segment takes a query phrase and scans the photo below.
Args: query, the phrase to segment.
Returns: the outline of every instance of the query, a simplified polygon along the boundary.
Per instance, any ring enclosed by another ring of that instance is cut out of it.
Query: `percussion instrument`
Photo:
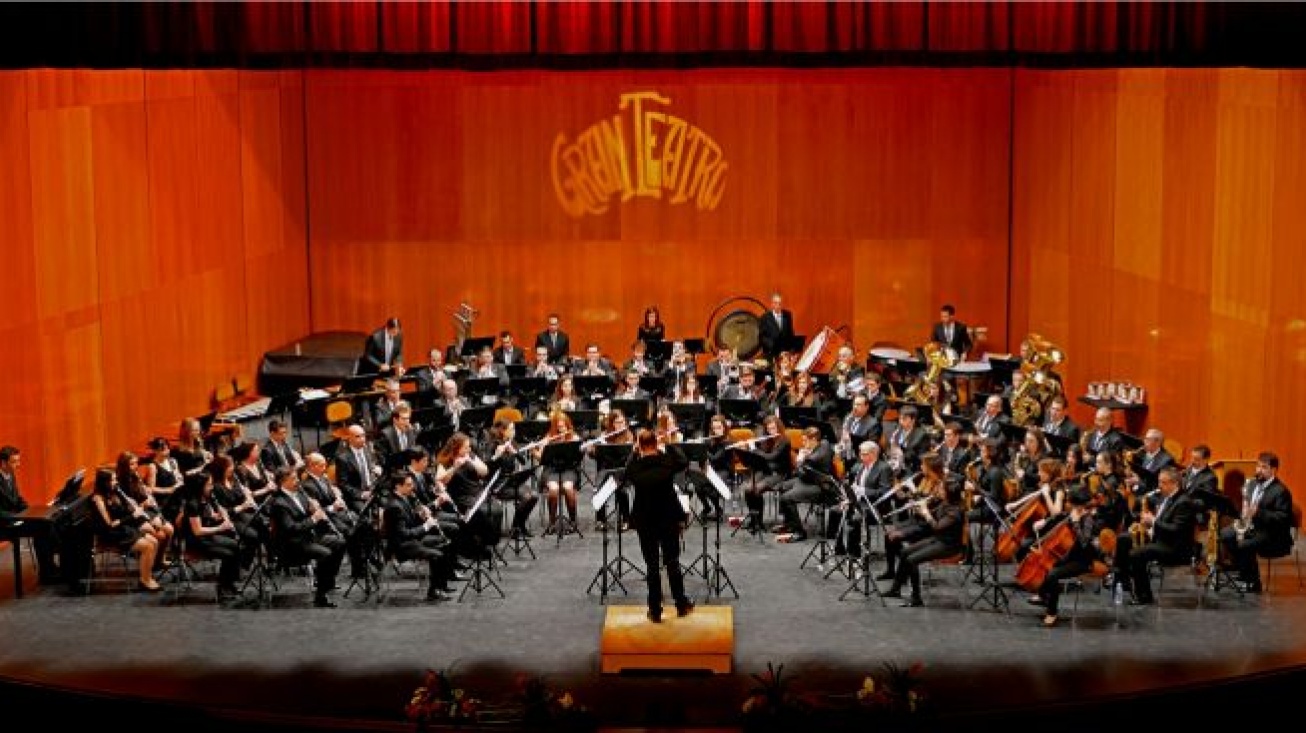
[[[881,364],[892,366],[898,361],[919,361],[911,352],[897,348],[887,347],[878,347],[870,350],[870,355],[873,360]]]
[[[796,371],[807,371],[811,373],[828,373],[837,362],[839,349],[848,344],[847,338],[831,328],[827,326],[809,343],[796,365]]]
[[[988,362],[978,361],[958,362],[952,366],[945,369],[946,372],[968,376],[977,376],[987,374],[991,372],[991,366]]]

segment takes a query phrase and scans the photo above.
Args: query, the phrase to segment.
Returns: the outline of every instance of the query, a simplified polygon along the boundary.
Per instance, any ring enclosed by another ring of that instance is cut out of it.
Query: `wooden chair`
[[[352,403],[345,398],[328,403],[325,408],[326,416],[331,435],[335,438],[344,440],[347,436],[349,425],[355,414]]]
[[[520,422],[523,418],[522,413],[517,408],[511,407],[500,407],[495,413],[493,422],[497,422],[504,420],[514,423]]]

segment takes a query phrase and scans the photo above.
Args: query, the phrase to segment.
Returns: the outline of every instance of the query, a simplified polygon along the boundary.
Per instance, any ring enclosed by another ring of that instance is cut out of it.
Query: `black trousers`
[[[447,589],[448,580],[453,576],[453,565],[454,557],[451,550],[447,552],[442,547],[444,541],[437,537],[429,535],[419,540],[407,540],[394,549],[394,557],[400,560],[425,560],[428,565],[431,592],[442,589]]]
[[[936,537],[928,537],[914,543],[907,547],[900,560],[893,584],[892,590],[900,589],[905,580],[910,579],[912,598],[920,598],[920,579],[919,566],[925,562],[954,555],[960,551],[960,547],[946,542]]]
[[[1076,577],[1090,571],[1092,567],[1092,562],[1079,559],[1068,558],[1061,561],[1050,569],[1039,588],[1038,593],[1045,603],[1046,613],[1053,616],[1058,615],[1059,599],[1061,592],[1061,581],[1067,579]]]
[[[239,577],[241,562],[241,548],[235,536],[231,534],[212,534],[190,540],[198,553],[205,557],[218,560],[220,564],[218,578],[220,587],[229,587],[234,586]]]
[[[885,531],[886,574],[895,575],[899,557],[903,554],[903,549],[905,544],[917,541],[930,535],[931,530],[928,526],[913,521],[892,526]]]
[[[835,493],[817,484],[809,483],[799,478],[795,478],[785,482],[780,501],[780,511],[789,530],[801,534],[805,534],[803,524],[797,507],[798,503],[820,503],[827,504],[832,503],[835,498]]]
[[[335,587],[335,580],[343,560],[347,542],[338,535],[331,534],[318,537],[312,542],[290,543],[280,548],[281,559],[284,564],[302,564],[312,560],[315,564],[316,594],[320,597],[325,596],[327,590]]]
[[[1153,542],[1133,547],[1129,554],[1129,563],[1134,595],[1138,600],[1150,602],[1153,598],[1147,567],[1149,563],[1154,560],[1165,566],[1173,566],[1187,564],[1191,558],[1191,546],[1179,548],[1165,544]]]
[[[637,528],[641,552],[646,566],[645,571],[648,588],[648,605],[650,610],[661,612],[663,600],[660,568],[665,567],[672,596],[677,606],[689,603],[684,591],[683,577],[679,560],[680,550],[679,527],[674,525],[667,527],[641,527]]]
[[[1278,557],[1288,554],[1290,549],[1284,552],[1275,552],[1269,535],[1253,531],[1248,531],[1240,542],[1234,529],[1231,525],[1220,530],[1220,541],[1234,564],[1242,581],[1252,584],[1260,584],[1259,557]]]

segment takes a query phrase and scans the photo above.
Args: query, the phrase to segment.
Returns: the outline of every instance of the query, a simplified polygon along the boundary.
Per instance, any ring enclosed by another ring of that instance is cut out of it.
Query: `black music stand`
[[[523,420],[515,423],[515,435],[517,442],[523,445],[533,443],[541,439],[549,429],[550,423],[546,420]]]
[[[519,399],[515,401],[516,406],[527,408],[522,410],[524,414],[533,407],[547,403],[551,388],[548,380],[542,377],[522,377],[513,377],[509,386],[509,394]]]
[[[749,470],[750,480],[754,488],[756,487],[757,477],[760,473],[766,473],[769,469],[769,465],[765,457],[751,450],[740,448],[729,448],[727,454],[732,465],[736,460]],[[758,517],[758,523],[748,529],[749,533],[755,535],[760,542],[764,542],[765,527],[763,517]],[[746,520],[731,531],[731,537],[733,537],[748,524]]]
[[[463,395],[469,403],[479,406],[494,407],[486,402],[482,399],[491,394],[497,398],[504,389],[502,381],[497,377],[483,377],[469,378],[463,382],[461,389]]]
[[[617,530],[618,546],[617,557],[610,561],[608,552],[609,542],[609,533],[608,522],[601,523],[602,545],[601,565],[586,590],[587,595],[592,592],[596,585],[600,588],[600,604],[606,604],[610,588],[620,588],[623,595],[629,594],[621,580],[623,562],[631,565],[632,571],[637,572],[643,577],[644,573],[623,557],[621,549],[621,531]],[[625,478],[619,478],[614,474],[599,489],[592,501],[592,505],[596,514],[605,509],[608,502],[620,489]]]
[[[731,427],[737,427],[755,424],[761,412],[760,403],[755,399],[721,399],[718,403],[718,410],[726,419]]]
[[[706,373],[701,375],[697,375],[701,393],[706,397],[716,399],[719,395],[718,389],[720,377],[715,374]]]
[[[873,517],[877,526],[883,528],[884,520],[878,509],[879,503],[893,495],[894,491],[885,491],[882,496],[873,499],[865,495],[857,496],[854,489],[854,502],[845,513],[845,518],[854,505],[858,506],[860,516],[857,521],[862,522],[861,555],[858,564],[860,578],[855,575],[850,584],[838,598],[841,602],[853,593],[857,593],[868,599],[873,595],[879,598],[883,608],[887,606],[870,566],[871,555],[870,536],[870,521]]]
[[[665,408],[674,415],[677,423],[685,434],[692,437],[702,434],[705,430],[706,410],[706,405],[702,403],[668,403]]]
[[[620,471],[619,480],[624,474],[624,470],[628,464],[633,454],[633,444],[629,443],[618,444],[596,443],[593,446],[593,454],[596,470],[596,477],[593,483],[597,483],[597,476],[606,471]],[[627,521],[627,516],[617,516],[615,520],[619,526]]]
[[[464,586],[458,597],[458,602],[462,602],[469,590],[474,590],[478,596],[487,590],[492,588],[499,594],[500,598],[507,598],[502,589],[494,580],[490,573],[493,568],[494,555],[492,550],[485,552],[477,551],[473,558],[472,575]],[[477,500],[469,510],[465,516],[460,516],[461,524],[466,527],[485,503],[491,500],[493,488],[503,474],[496,472],[486,484]]]
[[[529,553],[532,559],[537,559],[530,542],[530,535],[525,532],[515,535],[510,532],[507,543],[508,549],[512,551],[519,559],[523,551]],[[532,464],[524,468],[513,472],[504,480],[503,485],[511,487],[517,487],[534,478],[537,467]]]
[[[382,378],[379,374],[373,373],[371,374],[362,374],[353,376],[346,378],[342,384],[338,394],[340,396],[354,395],[362,393],[376,393],[375,383],[377,379]]]
[[[495,337],[491,336],[483,337],[471,337],[464,339],[461,347],[458,353],[465,363],[467,363],[485,348],[493,348],[495,341]]]
[[[997,387],[1003,387],[1012,385],[1012,374],[1020,369],[1023,360],[1016,358],[1003,358],[991,355],[988,358],[993,385]]]
[[[715,528],[713,550],[709,554],[708,545],[708,523],[703,521],[701,514],[697,517],[702,531],[702,552],[687,567],[689,571],[701,575],[708,585],[708,599],[714,594],[721,598],[727,586],[735,598],[739,598],[739,594],[730,577],[721,563],[721,526],[724,512],[720,512],[712,523]],[[679,450],[691,465],[700,465],[707,477],[708,453],[706,443],[681,443],[670,446],[668,450]],[[708,479],[714,489],[720,493],[724,506],[728,505],[732,495],[718,475],[716,483]]]
[[[648,374],[641,376],[639,386],[649,394],[651,399],[656,400],[666,395],[667,391],[668,381],[665,376],[661,375]]]
[[[427,449],[429,453],[436,454],[456,431],[455,427],[450,423],[445,422],[424,427],[417,437],[418,444]]]
[[[671,348],[671,342],[665,340],[655,339],[647,339],[644,341],[646,349],[645,354],[648,359],[656,364],[660,368],[670,358]]]
[[[817,410],[815,407],[799,406],[781,406],[779,409],[779,415],[784,425],[789,426],[801,424],[811,424],[818,420]]]
[[[974,568],[962,578],[963,585],[973,576],[977,578],[982,587],[978,595],[969,602],[968,607],[973,608],[981,602],[985,602],[992,611],[1002,611],[1010,615],[1009,599],[999,580],[1000,566],[996,554],[998,538],[1002,531],[1010,531],[1011,527],[1004,518],[1001,509],[990,496],[982,492],[978,492],[983,507],[991,518],[992,522],[982,524],[973,548]]]
[[[697,355],[705,353],[705,339],[701,338],[689,338],[683,340],[684,347],[686,352],[693,355]]]
[[[597,410],[574,410],[564,412],[571,421],[574,430],[579,434],[586,434],[598,430],[601,413]]]
[[[1214,566],[1208,568],[1208,574],[1199,597],[1199,605],[1203,599],[1208,588],[1218,594],[1221,589],[1231,588],[1236,591],[1240,599],[1244,597],[1244,592],[1229,570],[1219,562],[1219,556],[1222,548],[1217,548],[1217,561]],[[1207,512],[1216,512],[1218,516],[1228,516],[1236,518],[1241,514],[1234,505],[1231,499],[1223,494],[1204,491],[1199,493],[1201,500],[1207,504]],[[1221,538],[1217,535],[1217,542],[1221,542]],[[1220,525],[1217,518],[1216,525]]]
[[[539,463],[547,469],[561,470],[574,469],[580,476],[582,456],[580,441],[571,440],[545,445]],[[557,536],[555,546],[560,546],[563,535],[574,533],[583,540],[583,535],[579,530],[577,518],[568,518],[565,497],[560,484],[557,509],[553,529]],[[576,514],[580,514],[578,505]]]
[[[381,545],[384,539],[377,535],[375,527],[380,526],[372,521],[374,513],[383,511],[377,504],[390,492],[382,490],[381,486],[375,484],[370,495],[357,512],[357,520],[348,539],[352,539],[361,532],[361,539],[363,546],[361,553],[366,562],[363,577],[354,576],[342,595],[343,598],[348,598],[351,591],[361,583],[363,594],[362,601],[366,601],[375,593],[379,604],[382,599],[380,591],[384,562]]]
[[[275,586],[275,581],[272,577],[272,570],[266,563],[264,543],[261,538],[257,543],[253,562],[246,579],[238,591],[238,596],[243,600],[246,591],[252,583],[255,587],[256,594],[252,605],[256,608],[271,605],[271,593],[267,586],[270,584]],[[268,493],[258,505],[249,521],[251,526],[255,526],[262,516],[279,490],[273,490]],[[237,540],[237,554],[240,555],[245,541],[243,532],[238,532],[236,536]]]
[[[525,378],[528,373],[528,365],[520,363],[504,364],[505,372],[509,380],[513,380]]]
[[[1059,434],[1045,433],[1045,438],[1050,448],[1053,455],[1064,458],[1068,453],[1071,446],[1077,444],[1077,441]]]
[[[600,400],[610,397],[613,391],[613,380],[607,376],[578,376],[573,377],[573,382],[577,395],[595,405]]]
[[[1022,426],[1003,420],[999,420],[1000,433],[1007,445],[1016,446],[1018,447],[1023,444],[1025,435],[1031,426]]]
[[[647,425],[652,417],[651,410],[652,402],[648,399],[621,399],[615,398],[610,401],[611,411],[620,410],[628,419],[632,427]]]
[[[481,433],[490,427],[496,410],[496,406],[488,405],[487,406],[464,409],[460,414],[459,418],[458,429],[471,437],[474,441],[478,440]]]
[[[806,568],[808,563],[815,560],[818,571],[824,571],[826,562],[834,552],[828,534],[828,503],[820,496],[815,503],[818,523],[817,538],[800,565],[800,570]],[[804,465],[799,467],[796,473],[804,476],[805,480],[812,481],[825,491],[833,490],[838,497],[839,491],[839,481],[833,476]],[[798,531],[802,531],[803,527],[799,526]]]

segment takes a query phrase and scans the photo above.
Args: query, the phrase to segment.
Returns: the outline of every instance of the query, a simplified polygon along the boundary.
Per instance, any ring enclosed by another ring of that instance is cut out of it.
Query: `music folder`
[[[574,429],[577,433],[584,433],[593,431],[597,429],[599,424],[600,414],[599,410],[572,410],[574,411],[564,411],[571,421]]]
[[[469,509],[465,516],[460,517],[463,523],[469,522],[486,500],[500,475],[500,471],[496,471],[486,483],[481,493],[478,497],[476,501]]]
[[[649,399],[619,399],[615,398],[610,401],[611,411],[619,410],[634,424],[641,426],[647,425],[651,417],[651,404]]]
[[[666,409],[674,415],[677,423],[685,434],[702,432],[706,415],[706,405],[702,403],[667,403]]]
[[[492,405],[487,406],[463,409],[459,417],[459,430],[474,436],[473,430],[483,430],[488,428],[492,422],[496,408]]]
[[[690,354],[696,355],[705,353],[705,339],[701,338],[689,338],[683,340],[685,351]]]
[[[718,404],[719,412],[731,422],[743,422],[752,423],[756,420],[761,411],[759,402],[754,399],[721,399]]]
[[[628,443],[620,444],[609,444],[599,443],[594,446],[594,456],[596,465],[599,470],[607,470],[624,469],[629,462],[633,449],[633,444]]]
[[[1070,438],[1057,434],[1049,433],[1045,433],[1045,438],[1053,454],[1060,456],[1065,456],[1072,445],[1077,443]]]
[[[1023,443],[1025,435],[1028,430],[1027,427],[1004,421],[1000,421],[1000,427],[1002,436],[1007,440],[1010,445],[1018,446]]]
[[[718,492],[721,497],[728,502],[733,498],[729,487],[710,464],[705,466],[704,472],[707,477],[709,482]]]
[[[459,352],[464,357],[474,356],[487,347],[492,348],[495,341],[495,337],[490,336],[486,337],[473,337],[465,339]]]
[[[582,458],[579,441],[572,440],[555,443],[552,443],[544,447],[540,462],[542,465],[560,469],[567,468],[575,468],[580,465]]]
[[[596,396],[606,397],[611,394],[613,385],[612,380],[606,376],[574,376],[573,383],[577,394],[586,398],[592,398]]]

